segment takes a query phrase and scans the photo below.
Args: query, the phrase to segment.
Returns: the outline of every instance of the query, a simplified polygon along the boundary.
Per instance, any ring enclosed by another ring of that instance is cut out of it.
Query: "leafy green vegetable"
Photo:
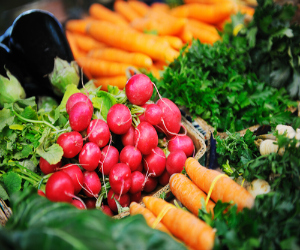
[[[291,113],[285,110],[290,106],[296,106],[295,102],[290,101],[286,90],[282,89],[278,90],[269,86],[265,83],[259,81],[254,74],[247,72],[247,68],[250,63],[247,41],[241,37],[233,37],[225,34],[223,41],[216,42],[213,46],[205,44],[201,44],[199,40],[194,40],[189,50],[185,52],[181,51],[180,57],[168,66],[163,73],[163,77],[159,80],[150,75],[151,80],[156,84],[161,95],[170,99],[180,106],[185,106],[193,116],[199,116],[205,120],[219,131],[224,131],[228,130],[231,132],[242,130],[256,124],[271,124],[275,125],[283,122],[287,123],[291,121]]]
[[[143,216],[139,215],[127,217],[120,220],[113,219],[98,210],[80,210],[70,204],[64,203],[54,203],[36,194],[36,190],[32,189],[25,189],[22,193],[18,193],[13,195],[11,200],[12,214],[5,227],[0,228],[0,245],[1,249],[51,249],[54,245],[56,249],[122,249],[168,249],[172,250],[177,249],[186,249],[185,246],[174,240],[166,233],[150,228],[146,223]]]
[[[271,0],[258,0],[258,5],[255,10],[253,20],[244,31],[239,34],[248,40],[249,47],[249,51],[252,62],[250,66],[251,71],[255,72],[261,81],[263,81],[274,87],[278,88],[285,87],[288,91],[291,97],[300,100],[300,84],[299,80],[300,68],[300,64],[299,60],[300,52],[299,44],[300,38],[300,26],[295,24],[291,24],[291,21],[295,14],[297,7],[290,4],[280,5]]]
[[[43,109],[45,112],[49,112],[53,110],[54,108],[58,106],[58,104],[54,98],[47,96],[43,96],[38,98],[38,110],[39,110]]]
[[[26,94],[24,89],[21,85],[19,81],[7,70],[7,78],[1,75],[0,76],[0,105],[1,109],[3,107],[5,103],[11,103],[17,100],[26,98]]]
[[[233,206],[227,203],[217,202],[214,211],[214,217],[203,210],[199,210],[199,217],[216,229],[216,236],[214,249],[299,249],[300,245],[300,232],[298,228],[300,221],[300,194],[298,189],[293,192],[273,192],[256,197],[253,209],[244,208],[241,212],[237,212],[237,205]]]
[[[217,153],[219,154],[218,161],[222,170],[228,174],[236,178],[241,175],[245,179],[250,182],[255,178],[258,178],[266,180],[270,183],[272,189],[282,189],[287,188],[292,190],[294,189],[298,189],[300,185],[300,177],[299,179],[300,171],[300,149],[296,146],[299,142],[296,138],[290,139],[284,135],[280,135],[276,132],[273,134],[277,137],[278,148],[285,148],[283,156],[276,153],[261,156],[258,150],[254,144],[255,137],[251,136],[253,133],[248,130],[244,138],[237,133],[231,134],[225,139],[217,138]],[[231,172],[228,169],[227,162],[229,163]]]
[[[258,157],[260,154],[254,142],[256,137],[254,136],[252,132],[248,129],[243,137],[238,133],[234,133],[226,132],[227,136],[225,139],[221,139],[218,135],[216,139],[217,143],[216,151],[218,154],[218,162],[221,168],[226,174],[230,176],[234,176],[234,178],[238,178],[244,171],[243,167],[250,161]]]
[[[39,185],[44,185],[45,181],[37,170],[37,166],[39,161],[39,157],[45,158],[50,164],[54,164],[58,162],[62,159],[63,151],[61,147],[55,142],[61,133],[71,130],[69,124],[67,123],[66,112],[60,110],[56,120],[53,112],[38,112],[34,97],[26,99],[18,100],[13,103],[7,103],[0,112],[0,182],[1,188],[0,197],[5,200],[13,193],[22,189],[25,185],[32,185],[36,187]]]
[[[63,96],[66,91],[66,87],[69,85],[73,85],[77,88],[80,79],[79,72],[79,68],[76,62],[74,60],[70,63],[67,61],[57,57],[54,60],[54,67],[53,71],[49,74],[49,79],[53,87],[55,93],[60,96]]]

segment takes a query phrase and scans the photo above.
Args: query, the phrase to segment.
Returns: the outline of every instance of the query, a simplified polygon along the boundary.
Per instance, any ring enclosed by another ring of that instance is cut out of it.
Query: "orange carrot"
[[[83,51],[88,52],[94,49],[100,48],[104,48],[108,46],[103,43],[99,42],[91,37],[89,36],[78,33],[73,33],[73,35],[75,39],[77,46]]]
[[[66,22],[65,29],[67,30],[75,33],[86,34],[86,26],[92,21],[89,19],[71,19],[73,20],[69,20]]]
[[[126,76],[109,76],[107,77],[96,77],[94,81],[94,82],[97,87],[102,86],[101,89],[102,90],[107,91],[108,89],[108,85],[115,86],[122,90],[125,86],[127,81],[128,80]]]
[[[140,33],[136,31],[132,30],[108,23],[104,22],[91,22],[87,30],[88,34],[99,41],[107,44],[114,47],[133,52],[138,52],[143,53],[151,57],[152,59],[172,61],[179,56],[179,52],[171,48],[167,43],[157,40],[150,35]]]
[[[130,205],[130,214],[133,215],[142,214],[145,219],[148,226],[151,227],[154,223],[156,219],[156,217],[150,210],[135,202],[132,202]],[[171,234],[169,230],[160,222],[156,225],[155,229]]]
[[[186,26],[187,30],[188,30],[192,33],[193,37],[194,38],[198,39],[203,43],[212,44],[221,39],[218,33],[216,32],[212,32],[208,30],[204,29],[199,29],[199,28],[189,24],[189,22]]]
[[[114,10],[122,16],[129,22],[130,22],[136,19],[141,17],[141,15],[132,8],[127,2],[123,1],[116,1],[114,4]]]
[[[190,43],[192,41],[193,37],[193,35],[191,31],[187,29],[186,24],[182,31],[181,31],[176,35],[185,43]]]
[[[143,67],[150,67],[153,63],[151,58],[148,56],[144,54],[135,52],[128,52],[120,49],[114,48],[105,48],[103,49],[98,49],[90,51],[91,52],[87,55],[90,57],[104,60],[124,63],[131,64],[134,66]]]
[[[128,23],[124,17],[113,11],[100,4],[96,3],[95,3],[91,5],[89,9],[89,14],[93,17],[99,20],[103,20],[112,23],[122,26],[128,26]]]
[[[255,12],[255,9],[252,7],[240,4],[238,6],[238,11],[239,11],[243,14],[250,15],[248,16],[253,16]]]
[[[188,18],[194,18],[201,21],[212,24],[215,24],[219,22],[234,13],[236,7],[234,3],[232,2],[225,2],[223,3],[215,4],[211,5],[194,3],[195,4],[187,4],[176,7],[171,10],[171,14],[172,14],[177,17]]]
[[[183,43],[181,39],[179,37],[175,36],[160,36],[160,38],[164,39],[169,43],[171,47],[178,50],[182,48],[183,47]]]
[[[133,0],[129,0],[128,3],[141,17],[144,17],[146,15],[150,8],[147,4],[141,1]]]
[[[211,199],[216,202],[220,200],[223,202],[228,202],[233,201],[238,207],[239,211],[246,207],[251,208],[254,203],[254,199],[252,195],[243,187],[238,184],[233,180],[227,176],[223,176],[218,179],[214,179],[218,176],[222,174],[215,170],[208,169],[200,165],[200,163],[194,158],[191,157],[186,160],[185,167],[186,171],[188,175],[195,184],[202,190],[207,194],[212,189],[211,195]],[[217,182],[212,186],[214,180]]]
[[[86,70],[96,77],[103,76],[115,76],[120,75],[125,76],[126,72],[126,70],[130,65],[128,64],[113,62],[106,61],[87,57],[82,57],[77,60],[77,62],[82,69]]]
[[[143,201],[146,206],[157,218],[164,209],[168,209],[163,217],[161,221],[169,230],[173,235],[182,241],[188,246],[192,247],[194,249],[213,249],[215,233],[211,227],[191,213],[181,209],[174,207],[165,207],[171,205],[162,199],[150,196],[144,196]]]
[[[218,30],[223,31],[226,24],[227,23],[231,23],[232,19],[231,21],[231,17],[227,17],[229,18],[226,18],[220,22],[215,25]]]
[[[159,70],[163,70],[164,68],[164,67],[168,66],[168,63],[167,63],[163,61],[155,61],[154,64]]]
[[[211,32],[218,36],[219,36],[219,34],[215,26],[209,24],[195,19],[189,18],[188,18],[186,22],[190,27],[195,27],[195,28],[203,30],[203,29]]]
[[[184,0],[184,3],[187,4],[193,3],[208,4],[218,4],[224,2],[228,2],[228,0]]]
[[[153,77],[154,76],[158,79],[162,78],[161,77],[160,73],[160,69],[155,65],[151,65],[153,66],[149,67],[149,72],[152,73]]]
[[[82,51],[81,52],[76,42],[76,40],[72,33],[70,31],[66,30],[66,37],[70,46],[72,52],[75,60],[76,60],[81,57],[85,57],[86,55],[86,53]]]
[[[190,211],[195,215],[198,216],[199,211],[202,207],[202,200],[203,198],[205,202],[206,201],[207,195],[201,190],[188,178],[184,175],[180,173],[176,174],[173,174],[170,178],[169,182],[171,191],[180,202]],[[210,200],[209,200],[207,205],[206,207],[207,211],[213,213],[213,208],[214,210],[215,203]]]
[[[174,35],[180,32],[183,28],[185,24],[185,19],[181,18],[175,18],[169,15],[161,13],[156,13],[152,11],[150,11],[144,18],[140,18],[136,19],[131,22],[131,26],[137,30],[141,32],[150,31],[156,31],[158,35]]]
[[[163,12],[168,13],[170,10],[170,8],[168,4],[161,2],[153,2],[151,5],[151,9],[155,11]]]

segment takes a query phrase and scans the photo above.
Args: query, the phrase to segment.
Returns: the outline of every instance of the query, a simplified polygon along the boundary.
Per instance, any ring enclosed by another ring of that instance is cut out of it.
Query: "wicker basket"
[[[185,127],[187,131],[187,135],[192,139],[195,146],[196,152],[194,157],[198,160],[205,154],[206,148],[204,136],[198,131],[194,128],[192,124],[189,122],[183,117],[182,118],[182,123],[184,127]],[[0,201],[0,222],[3,227],[11,214],[11,210],[1,198]],[[163,187],[162,186],[158,186],[155,191],[146,195],[151,195],[155,197],[160,197],[161,193],[169,194],[170,190],[169,185],[167,185]],[[113,217],[118,219],[129,215],[129,212],[124,212],[120,214]]]
[[[187,131],[187,135],[191,138],[194,144],[195,148],[195,154],[194,158],[198,160],[205,154],[206,150],[205,138],[204,137],[190,122],[185,119],[187,118],[182,117],[182,123],[184,127],[185,127]],[[161,186],[159,185],[152,193],[146,194],[147,196],[160,197],[164,192],[167,196],[171,194],[170,188],[168,183],[166,186]],[[120,219],[130,215],[129,211],[127,211],[113,217],[113,218]],[[143,202],[140,202],[140,205],[144,206]]]

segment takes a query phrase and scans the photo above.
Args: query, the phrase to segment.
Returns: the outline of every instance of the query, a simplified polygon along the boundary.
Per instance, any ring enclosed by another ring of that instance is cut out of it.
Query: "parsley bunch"
[[[250,59],[247,48],[247,40],[241,37],[229,37],[227,38],[222,41],[217,42],[212,46],[205,44],[201,44],[199,40],[194,40],[189,50],[182,52],[178,59],[173,62],[165,70],[162,77],[159,81],[152,76],[152,79],[156,84],[161,95],[170,99],[180,106],[185,106],[193,116],[199,116],[205,120],[219,131],[224,131],[228,130],[232,132],[241,130],[256,124],[269,124],[290,123],[292,113],[285,111],[287,107],[296,105],[296,103],[289,100],[288,94],[285,89],[278,90],[258,80],[255,75],[251,73],[247,73],[247,69]]]

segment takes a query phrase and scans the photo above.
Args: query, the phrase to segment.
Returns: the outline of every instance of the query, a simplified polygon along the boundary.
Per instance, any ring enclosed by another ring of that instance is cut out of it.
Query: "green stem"
[[[51,124],[45,121],[41,121],[28,119],[23,117],[16,112],[13,108],[13,107],[12,105],[12,110],[15,115],[20,119],[27,122],[34,123],[39,123],[44,124],[50,127],[56,131],[58,131],[58,129]]]
[[[23,175],[19,173],[19,175],[22,179],[26,180],[30,183],[35,186],[37,185],[37,182],[33,181],[30,177],[29,179],[28,177]]]
[[[22,172],[23,173],[29,176],[30,177],[34,178],[35,180],[40,181],[41,178],[42,177],[36,174],[30,170],[26,168],[19,164],[16,164],[16,165]]]

